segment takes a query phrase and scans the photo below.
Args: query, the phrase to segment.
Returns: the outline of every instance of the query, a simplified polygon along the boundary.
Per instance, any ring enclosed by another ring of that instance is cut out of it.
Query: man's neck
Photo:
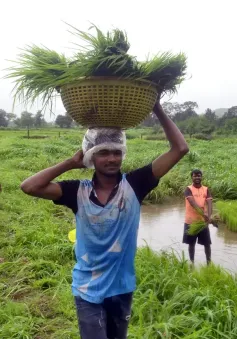
[[[114,188],[118,183],[119,179],[119,173],[115,175],[110,177],[111,176],[106,176],[100,173],[96,173],[95,176],[95,182],[94,180],[95,187],[101,189],[106,190],[110,190]]]
[[[201,188],[202,184],[194,184],[193,182],[193,186],[196,188]]]

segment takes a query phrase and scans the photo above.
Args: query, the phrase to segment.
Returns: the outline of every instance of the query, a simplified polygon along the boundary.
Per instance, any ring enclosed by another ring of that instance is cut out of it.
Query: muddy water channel
[[[157,251],[162,250],[174,250],[181,255],[183,250],[187,259],[188,257],[188,245],[182,244],[182,240],[185,208],[184,210],[184,203],[179,201],[166,204],[154,205],[146,206],[142,206],[142,209],[138,241],[139,246],[145,245],[145,242],[153,249]],[[237,233],[230,232],[226,227],[221,226],[217,229],[210,224],[210,228],[212,243],[212,261],[233,272],[237,272]],[[205,263],[205,255],[203,246],[196,244],[195,263]]]

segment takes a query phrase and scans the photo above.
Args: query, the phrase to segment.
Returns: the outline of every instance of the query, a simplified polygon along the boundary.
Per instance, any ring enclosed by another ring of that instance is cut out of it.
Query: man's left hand
[[[207,222],[209,225],[211,222],[211,217],[210,217],[206,214],[204,214],[204,218],[205,222]]]

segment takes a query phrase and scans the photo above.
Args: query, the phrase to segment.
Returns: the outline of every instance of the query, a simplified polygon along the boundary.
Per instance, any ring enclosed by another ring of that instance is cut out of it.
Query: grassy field
[[[217,139],[210,141],[195,140],[195,139],[188,140],[190,148],[190,153],[171,171],[162,179],[159,187],[150,194],[148,198],[151,202],[159,202],[171,196],[182,196],[185,188],[190,182],[190,171],[195,168],[199,168],[203,170],[204,176],[204,183],[210,187],[214,197],[220,199],[237,199],[237,177],[235,174],[235,168],[237,168],[237,149],[236,144],[237,138],[228,138],[224,139]],[[13,185],[16,189],[19,183],[29,175],[39,170],[63,160],[71,156],[80,146],[83,135],[83,131],[73,130],[53,130],[31,131],[31,136],[46,137],[41,139],[27,139],[23,137],[27,135],[25,131],[0,131],[0,157],[1,165],[0,182],[5,182],[4,187],[6,193]],[[163,140],[157,141],[143,140],[139,139],[144,130],[134,130],[127,132],[131,139],[128,140],[128,154],[123,166],[123,171],[129,171],[149,163],[158,155],[168,150],[168,142]],[[91,172],[85,170],[81,171],[75,170],[65,174],[61,178],[81,178],[91,176]],[[59,132],[62,134],[59,138]],[[14,169],[14,171],[8,169]]]
[[[58,131],[33,131],[31,136],[49,136],[41,139],[24,139],[25,131],[0,131],[0,182],[2,189],[0,198],[0,338],[7,339],[13,338],[24,339],[71,339],[78,338],[77,322],[70,288],[73,259],[72,247],[67,238],[68,231],[75,227],[72,213],[66,209],[55,205],[51,202],[29,197],[20,192],[19,185],[24,178],[39,170],[71,156],[79,148],[83,132],[74,131],[62,132],[59,139]],[[192,271],[183,258],[177,259],[174,255],[162,254],[156,255],[148,249],[139,250],[136,263],[138,282],[138,287],[134,299],[133,315],[129,332],[129,339],[183,338],[188,339],[237,338],[237,287],[235,278],[217,267],[211,266]],[[237,151],[234,138],[210,141],[190,140],[190,154],[177,165],[161,182],[160,186],[149,197],[152,202],[158,202],[168,197],[181,195],[185,186],[190,182],[189,171],[197,166],[204,171],[205,181],[210,186],[215,197],[223,199],[235,199],[237,194],[237,179],[234,172],[237,160]],[[166,141],[147,141],[129,138],[128,143],[128,154],[123,170],[128,171],[148,163],[159,154],[165,151],[168,146]],[[63,179],[88,177],[92,172],[75,170],[63,175]]]
[[[231,231],[237,232],[237,201],[218,201],[217,204],[217,206],[220,217],[227,226]]]

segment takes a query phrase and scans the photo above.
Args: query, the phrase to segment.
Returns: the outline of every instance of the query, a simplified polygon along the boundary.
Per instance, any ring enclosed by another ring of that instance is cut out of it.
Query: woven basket
[[[136,81],[107,77],[93,77],[89,79],[82,80],[72,84],[66,85],[61,88],[61,97],[65,108],[68,114],[79,124],[86,127],[113,127],[128,128],[136,126],[145,119],[152,110],[156,101],[157,95],[157,90],[154,84],[144,81]]]

